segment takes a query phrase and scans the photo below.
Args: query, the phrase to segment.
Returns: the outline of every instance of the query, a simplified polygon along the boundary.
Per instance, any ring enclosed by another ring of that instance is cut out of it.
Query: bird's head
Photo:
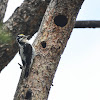
[[[16,38],[16,41],[19,42],[24,42],[28,40],[27,38],[30,36],[28,34],[27,36],[23,34],[19,34]]]

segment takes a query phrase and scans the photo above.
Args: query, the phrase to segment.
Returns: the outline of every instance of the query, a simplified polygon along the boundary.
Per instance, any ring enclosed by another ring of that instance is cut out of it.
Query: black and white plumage
[[[33,46],[29,43],[27,38],[29,37],[22,34],[19,35],[18,35],[16,39],[18,43],[19,47],[19,53],[21,57],[22,63],[25,68],[25,72],[24,76],[25,78],[28,77],[31,65],[32,65],[34,57],[35,57],[35,50]]]

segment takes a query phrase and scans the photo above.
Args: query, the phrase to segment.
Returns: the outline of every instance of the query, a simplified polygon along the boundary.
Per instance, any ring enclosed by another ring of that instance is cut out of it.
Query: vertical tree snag
[[[21,77],[15,94],[14,100],[23,100],[27,98],[29,100],[47,100],[50,88],[51,87],[54,76],[55,73],[62,53],[63,53],[64,49],[74,27],[75,21],[80,8],[84,0],[52,0],[49,5],[47,9],[41,24],[38,35],[36,39],[33,44],[33,46],[35,46],[37,56],[36,54],[36,56],[33,64],[32,69],[27,79],[23,79],[21,75]],[[23,72],[22,73],[23,75]]]

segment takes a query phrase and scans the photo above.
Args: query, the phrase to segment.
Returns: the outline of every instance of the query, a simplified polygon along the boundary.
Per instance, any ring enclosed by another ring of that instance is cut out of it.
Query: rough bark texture
[[[5,29],[3,30],[6,31],[10,34],[8,35],[13,39],[8,43],[9,42],[5,43],[0,43],[0,71],[11,61],[17,52],[18,51],[18,47],[17,47],[15,39],[18,34],[22,33],[26,35],[30,35],[30,37],[35,34],[35,33],[38,29],[40,24],[45,11],[50,0],[44,0],[46,1],[40,0],[25,0],[21,6],[15,10],[15,11],[11,18],[6,22],[4,26],[1,26]]]
[[[93,20],[95,21],[76,21],[74,29],[75,28],[100,28],[100,21]]]
[[[8,0],[0,0],[0,22],[3,22],[3,20],[7,6]]]
[[[14,100],[47,100],[50,88],[52,84],[53,79],[62,53],[63,53],[64,49],[74,27],[75,21],[80,8],[84,0],[52,0],[46,12],[41,24],[38,35],[33,45],[34,46],[36,50],[36,54],[37,54],[33,63],[33,66],[28,78],[27,79],[23,79],[22,75],[21,77],[14,97]],[[23,76],[23,72],[22,70],[22,74]]]
[[[33,34],[34,36],[35,31],[36,33],[39,27],[45,11],[47,7],[48,3],[49,5],[50,0],[44,0],[46,1],[42,0],[25,0],[20,7],[17,8],[11,18],[7,21],[5,25],[9,28],[12,33],[15,34],[22,33],[26,35],[28,34],[32,36]]]

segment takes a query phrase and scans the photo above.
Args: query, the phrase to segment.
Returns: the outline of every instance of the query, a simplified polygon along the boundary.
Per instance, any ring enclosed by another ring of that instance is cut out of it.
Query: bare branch
[[[8,0],[0,0],[0,22],[3,22],[3,20],[7,6]]]
[[[75,28],[100,28],[100,21],[98,20],[99,21],[95,20],[88,20],[86,21],[76,21],[74,29]]]
[[[38,35],[33,45],[34,46],[36,50],[36,55],[31,72],[28,77],[27,79],[23,79],[22,76],[21,76],[16,92],[14,99],[15,100],[21,100],[25,99],[36,100],[47,100],[50,88],[52,84],[53,79],[58,65],[61,57],[61,55],[63,52],[67,42],[70,36],[75,23],[76,17],[82,4],[84,0],[52,0],[46,11],[46,12],[41,24]],[[23,75],[23,72],[22,73]]]

